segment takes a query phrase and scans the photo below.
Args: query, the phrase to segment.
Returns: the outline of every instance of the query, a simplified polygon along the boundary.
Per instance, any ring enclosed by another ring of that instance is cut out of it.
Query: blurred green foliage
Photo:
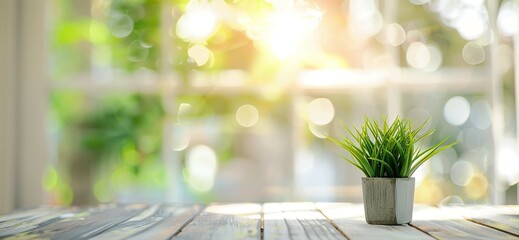
[[[160,161],[162,137],[162,128],[165,115],[159,97],[155,95],[148,95],[134,94],[93,98],[89,96],[65,91],[55,91],[52,95],[51,102],[53,106],[53,119],[59,125],[60,139],[60,158],[63,162],[59,166],[65,166],[61,176],[53,169],[49,170],[44,185],[47,190],[60,190],[55,182],[80,181],[88,181],[88,179],[73,179],[81,178],[73,173],[81,175],[83,171],[88,172],[94,177],[108,181],[97,182],[94,189],[96,196],[105,196],[110,193],[115,192],[114,188],[123,188],[134,183],[145,184],[152,188],[159,189],[164,187],[164,171]],[[110,198],[98,197],[98,200],[114,200]],[[61,192],[68,191],[68,188],[62,188]],[[154,173],[152,178],[150,173]]]
[[[112,82],[111,76],[130,76],[141,71],[160,75],[161,71],[174,72],[180,77],[180,94],[169,100],[174,103],[166,114],[159,91],[151,95],[139,94],[103,94],[81,90],[55,90],[51,92],[51,117],[57,130],[58,152],[58,163],[47,170],[43,185],[46,190],[55,192],[57,202],[66,204],[78,203],[81,192],[85,192],[79,181],[90,182],[87,190],[92,196],[86,201],[110,201],[117,198],[116,194],[123,192],[130,186],[145,185],[145,189],[163,189],[165,185],[165,172],[161,157],[164,123],[210,125],[212,131],[217,131],[220,138],[207,144],[213,144],[219,161],[223,164],[235,156],[234,136],[240,129],[235,120],[235,109],[244,104],[251,104],[258,108],[262,118],[277,121],[278,126],[290,126],[293,122],[289,115],[290,98],[283,88],[285,77],[298,68],[308,69],[362,67],[359,52],[372,48],[379,49],[386,47],[374,37],[356,45],[348,39],[341,38],[341,31],[349,24],[340,1],[319,2],[325,13],[322,20],[329,25],[322,27],[323,56],[312,56],[306,60],[296,59],[283,61],[264,51],[248,36],[248,32],[224,21],[219,22],[214,33],[204,42],[193,42],[180,38],[175,31],[177,21],[186,11],[189,0],[52,0],[52,25],[50,34],[51,58],[51,74],[53,83],[69,81],[84,73],[100,83]],[[427,41],[437,44],[443,52],[443,66],[465,66],[460,53],[466,41],[459,36],[455,29],[444,26],[436,15],[419,6],[399,1],[397,21],[408,31],[417,30]],[[258,85],[273,84],[270,89],[251,94],[246,91],[233,94],[190,92],[190,74],[197,72],[208,74],[218,73],[227,69],[239,69],[247,74],[242,78],[251,89]],[[271,1],[259,0],[225,0],[224,2],[252,18],[266,15],[273,7]],[[188,49],[197,44],[204,45],[211,53],[207,64],[199,66],[189,57]],[[325,96],[334,99],[336,108],[344,112],[352,108],[356,102],[341,92],[333,96]],[[190,111],[176,115],[176,111],[181,103],[190,104]],[[197,196],[207,201],[211,200],[211,193]],[[405,56],[406,46],[402,44],[399,48],[401,56]],[[405,57],[400,57],[400,65],[406,66]],[[305,138],[315,138],[307,129]],[[162,28],[168,28],[167,37],[162,35]],[[171,49],[171,55],[167,56],[166,48]],[[332,32],[333,37],[323,33],[327,31]],[[180,157],[185,158],[183,151]]]

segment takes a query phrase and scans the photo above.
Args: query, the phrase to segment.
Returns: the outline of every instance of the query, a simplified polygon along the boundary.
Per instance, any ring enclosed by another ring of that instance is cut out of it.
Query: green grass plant
[[[343,126],[353,139],[345,138],[340,138],[336,139],[329,136],[327,138],[346,150],[351,154],[352,160],[343,156],[341,157],[362,171],[368,177],[407,178],[411,176],[419,167],[433,156],[448,148],[452,147],[460,141],[458,140],[449,144],[444,144],[449,138],[445,138],[435,145],[423,150],[420,143],[433,134],[435,129],[420,133],[429,120],[428,119],[416,128],[410,121],[396,117],[392,124],[388,124],[387,117],[384,117],[381,124],[376,120],[365,117],[364,123],[360,128]]]

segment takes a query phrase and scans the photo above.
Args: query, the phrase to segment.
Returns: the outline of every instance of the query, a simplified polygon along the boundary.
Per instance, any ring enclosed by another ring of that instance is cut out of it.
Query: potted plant
[[[381,124],[376,120],[365,117],[364,122],[360,129],[356,128],[351,129],[342,124],[353,139],[345,138],[336,139],[329,136],[326,137],[350,153],[352,158],[341,157],[362,171],[366,175],[362,179],[363,198],[366,222],[370,224],[382,224],[387,225],[411,223],[412,216],[415,179],[411,176],[420,166],[436,154],[458,143],[460,140],[444,145],[446,138],[435,145],[424,150],[417,144],[433,134],[434,130],[427,131],[423,133],[421,131],[427,123],[429,119],[415,128],[411,121],[396,117],[392,124],[388,124],[387,117],[384,117]]]

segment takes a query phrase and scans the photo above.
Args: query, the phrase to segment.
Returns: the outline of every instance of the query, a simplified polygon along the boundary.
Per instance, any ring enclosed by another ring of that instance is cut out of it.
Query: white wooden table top
[[[164,204],[156,205],[134,204],[118,205],[114,204],[80,208],[41,207],[0,215],[0,239],[157,239],[332,239],[519,239],[519,206],[479,206],[435,207],[415,206],[411,224],[392,226],[370,225],[365,222],[363,206],[359,204],[343,203],[267,203],[263,204],[247,203],[219,204],[215,203],[206,206],[198,204]]]

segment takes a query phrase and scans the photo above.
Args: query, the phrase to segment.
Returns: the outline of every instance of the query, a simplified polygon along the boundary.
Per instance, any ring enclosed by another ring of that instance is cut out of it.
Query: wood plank
[[[325,217],[322,213],[315,208],[315,204],[311,203],[267,203],[263,205],[264,217],[264,239],[344,239],[344,237]]]
[[[179,239],[195,239],[199,240],[208,239],[260,239],[261,209],[261,204],[243,203],[241,204],[216,204],[208,206],[204,211],[197,216],[174,237]]]
[[[123,222],[92,238],[97,240],[106,239],[120,239],[127,238],[137,233],[146,229],[155,224],[164,218],[155,217],[160,207],[159,205],[152,205],[147,208],[137,215],[124,222]]]
[[[464,213],[464,209],[448,207],[436,208],[430,208],[422,209],[416,212],[415,219],[411,224],[434,237],[438,239],[482,239],[480,240],[489,239],[517,239],[517,237],[470,221],[463,218]]]
[[[20,210],[6,214],[0,215],[0,229],[8,227],[12,225],[16,222],[22,222],[32,218],[35,218],[54,212],[60,208],[50,207],[38,207],[40,208],[35,208]]]
[[[479,224],[503,231],[519,237],[519,209],[506,206],[473,206],[469,207],[464,207],[464,216],[467,220],[475,222]]]
[[[344,235],[345,234],[350,240],[361,239],[403,239],[401,240],[410,239],[434,239],[426,234],[406,224],[402,225],[371,225],[366,223],[364,216],[364,209],[362,204],[340,203],[317,203],[316,205],[318,209],[338,227]]]
[[[9,236],[11,239],[29,239],[36,238],[40,239],[44,238],[61,239],[83,239],[90,238],[98,234],[107,230],[121,222],[126,220],[132,217],[141,211],[147,206],[143,205],[137,205],[119,206],[112,204],[110,205],[101,205],[95,208],[71,209],[65,213],[58,214],[59,216],[47,221],[43,225],[39,225],[37,228],[22,232]]]
[[[61,215],[65,213],[65,210],[51,207],[40,207],[42,208],[37,208],[20,211],[7,215],[0,216],[0,237],[5,237],[18,234],[32,230],[37,228],[42,227],[55,221],[60,218]]]
[[[161,206],[159,210],[155,214],[151,216],[149,221],[153,222],[159,219],[155,224],[151,224],[145,231],[142,231],[135,235],[127,239],[131,240],[148,239],[169,239],[176,234],[178,234],[181,229],[198,214],[199,214],[202,209],[202,205],[194,204],[185,204],[181,205],[165,205]],[[130,229],[134,226],[124,226],[128,229]],[[107,239],[115,239],[113,238],[104,238]]]

